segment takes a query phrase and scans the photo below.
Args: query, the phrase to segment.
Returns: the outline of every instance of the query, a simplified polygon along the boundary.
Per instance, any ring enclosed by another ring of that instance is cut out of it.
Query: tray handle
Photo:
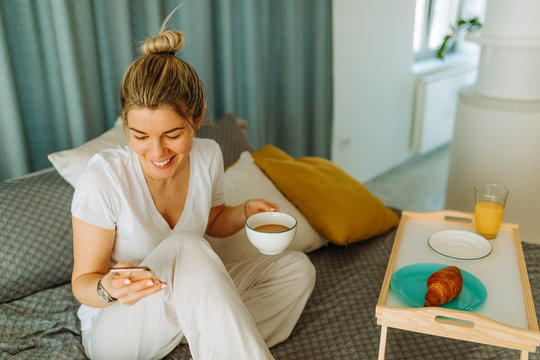
[[[378,324],[390,327],[464,340],[471,340],[482,343],[510,348],[535,352],[536,347],[540,345],[540,333],[530,330],[504,324],[490,319],[480,314],[438,307],[416,308],[406,308],[378,305],[376,309],[376,316],[378,320]]]
[[[461,319],[456,317],[450,317],[441,315],[437,315],[434,319],[437,323],[444,324],[452,326],[456,326],[466,328],[473,328],[475,327],[475,323],[473,321]]]
[[[445,217],[444,215],[444,220],[448,222],[454,222],[465,223],[469,224],[472,223],[472,219],[468,217],[462,217],[458,216],[446,215]]]
[[[437,223],[453,222],[457,222],[463,224],[472,224],[474,220],[474,214],[466,212],[450,210],[440,210],[442,211],[424,212],[417,212],[403,211],[402,218],[404,214],[407,218],[405,219],[426,221]]]

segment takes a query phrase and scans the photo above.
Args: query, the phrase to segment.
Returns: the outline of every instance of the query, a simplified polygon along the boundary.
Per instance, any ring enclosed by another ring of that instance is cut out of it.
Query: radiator
[[[475,83],[477,73],[477,64],[468,64],[417,75],[415,87],[413,118],[411,137],[411,149],[418,153],[425,153],[450,142],[452,138],[459,88]]]

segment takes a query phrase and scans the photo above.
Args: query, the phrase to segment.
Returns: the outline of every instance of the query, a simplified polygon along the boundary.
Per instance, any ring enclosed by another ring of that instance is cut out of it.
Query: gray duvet
[[[377,359],[380,329],[376,324],[375,307],[395,234],[395,230],[388,233],[344,248],[331,245],[308,254],[317,269],[317,284],[303,314],[289,339],[271,349],[276,359]],[[66,284],[55,288],[44,290],[32,295],[0,305],[0,359],[86,359],[81,345],[79,325],[76,315],[78,304],[71,294],[70,285]],[[386,359],[519,359],[519,351],[419,334],[389,328],[386,352]],[[540,246],[523,244],[534,299],[540,299]],[[188,345],[180,345],[165,359],[190,359]],[[529,359],[540,359],[537,353],[529,355]]]

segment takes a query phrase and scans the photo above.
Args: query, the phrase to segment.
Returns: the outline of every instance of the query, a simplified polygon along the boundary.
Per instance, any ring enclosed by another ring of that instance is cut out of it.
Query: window
[[[413,48],[416,60],[422,60],[435,57],[437,51],[445,36],[452,31],[451,26],[457,22],[461,0],[416,0],[415,21]],[[451,44],[453,45],[447,49],[447,53],[455,52],[455,44]]]
[[[458,19],[468,19],[474,17],[482,17],[485,7],[485,0],[417,0],[416,2],[413,44],[413,50],[417,61],[435,58],[438,50],[446,35],[452,33],[452,27],[456,25]],[[446,53],[449,54],[456,51],[458,47],[456,42],[446,48]]]

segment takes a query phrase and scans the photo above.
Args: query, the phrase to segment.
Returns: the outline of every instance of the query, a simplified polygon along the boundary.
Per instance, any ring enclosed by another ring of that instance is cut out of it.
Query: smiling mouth
[[[176,155],[166,160],[159,162],[155,162],[157,161],[151,160],[151,161],[154,165],[155,166],[159,168],[163,168],[170,164],[172,160],[173,160]]]

